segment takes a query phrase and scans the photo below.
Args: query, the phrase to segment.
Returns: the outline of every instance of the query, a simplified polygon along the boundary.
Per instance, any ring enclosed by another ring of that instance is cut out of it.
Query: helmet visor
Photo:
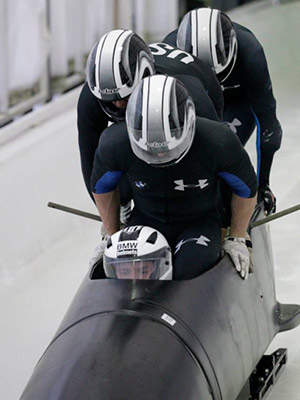
[[[142,131],[133,129],[131,131],[132,138],[131,143],[132,149],[137,157],[150,164],[161,166],[174,164],[182,158],[182,154],[185,154],[185,150],[189,147],[194,135],[194,131],[192,130],[188,131],[186,135],[183,135],[183,128],[179,128],[177,129],[171,129],[170,132],[169,138],[163,141],[161,139],[155,140],[155,137],[161,137],[162,130],[152,130],[147,132],[149,137],[151,137],[151,141],[142,138]],[[175,139],[182,136],[182,140]]]
[[[172,266],[168,257],[166,257],[166,249],[162,249],[154,253],[156,254],[138,257],[129,257],[111,258],[104,255],[104,267],[105,273],[108,278],[124,279],[137,280],[135,279],[144,280],[172,279]]]

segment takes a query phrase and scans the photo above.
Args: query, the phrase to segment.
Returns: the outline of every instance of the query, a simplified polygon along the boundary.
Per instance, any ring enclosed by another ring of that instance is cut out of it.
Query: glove
[[[267,215],[271,214],[276,212],[276,198],[272,192],[268,184],[264,184],[264,185],[258,187],[258,203],[263,201],[264,205],[264,208]]]
[[[107,243],[110,237],[111,236],[106,235],[102,237],[100,242],[96,247],[93,252],[92,256],[89,262],[89,267],[90,269],[94,267],[96,263],[97,263],[102,260],[103,260],[104,251],[105,251]]]
[[[246,237],[237,237],[227,236],[224,240],[222,245],[223,249],[231,258],[235,268],[240,275],[243,279],[247,279],[250,269],[254,270],[253,269],[252,255],[252,251],[250,252],[247,245],[252,247],[251,239],[249,238],[246,243]]]

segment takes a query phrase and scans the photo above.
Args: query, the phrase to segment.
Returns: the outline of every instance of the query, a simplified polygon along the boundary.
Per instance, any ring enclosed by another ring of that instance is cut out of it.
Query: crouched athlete
[[[221,87],[215,74],[206,63],[180,49],[164,44],[156,43],[149,47],[138,35],[131,31],[118,29],[108,32],[94,45],[90,53],[87,64],[87,81],[83,87],[79,98],[77,107],[79,144],[82,172],[86,186],[91,196],[90,182],[94,159],[94,155],[98,145],[100,135],[110,122],[119,122],[125,119],[125,112],[129,96],[142,78],[156,73],[167,74],[176,77],[182,81],[189,91],[195,103],[197,115],[215,120],[222,118],[223,108],[223,95]],[[121,204],[125,205],[132,197],[126,181],[125,176],[120,183]]]
[[[268,214],[276,211],[276,199],[270,188],[270,172],[275,152],[281,147],[282,129],[276,115],[276,101],[274,97],[271,80],[263,47],[251,31],[245,27],[232,21],[226,14],[218,10],[209,8],[199,8],[188,12],[183,18],[178,29],[170,33],[163,41],[171,45],[175,45],[207,62],[216,73],[224,92],[224,120],[237,135],[244,147],[257,125],[257,174],[259,179],[258,200],[264,202],[265,210]],[[223,221],[226,227],[226,209]]]
[[[231,207],[232,217],[229,236],[224,240],[223,247],[231,256],[237,269],[243,278],[247,278],[250,262],[250,257],[245,240],[246,230],[256,202],[256,176],[248,156],[237,138],[229,128],[220,123],[203,118],[196,117],[194,103],[183,84],[174,78],[161,75],[155,75],[142,80],[130,97],[126,113],[127,128],[125,122],[114,124],[103,132],[96,152],[92,180],[92,190],[99,212],[108,235],[111,235],[119,230],[118,210],[120,205],[118,185],[125,174],[130,185],[134,202],[134,208],[129,220],[128,225],[146,225],[156,229],[164,235],[171,247],[174,257],[174,279],[190,279],[213,267],[219,259],[221,251],[221,223],[217,207],[220,181],[224,180],[233,190]]]

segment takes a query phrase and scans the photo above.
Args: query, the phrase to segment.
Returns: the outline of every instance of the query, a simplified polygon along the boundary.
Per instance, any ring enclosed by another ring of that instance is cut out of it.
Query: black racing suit
[[[214,73],[203,62],[183,51],[164,44],[153,44],[151,48],[154,56],[157,73],[166,74],[173,76],[182,81],[190,93],[194,101],[197,115],[214,120],[218,120],[222,118],[223,106],[223,96],[221,87]],[[81,161],[81,167],[86,187],[91,196],[90,179],[93,165],[94,157],[101,133],[108,125],[109,121],[109,117],[103,110],[101,106],[101,101],[92,94],[86,82],[82,90],[78,101],[77,112],[77,122],[79,138],[79,145]],[[121,203],[125,204],[131,197],[125,178],[120,184]]]
[[[238,136],[244,146],[254,130],[256,124],[257,128],[257,172],[259,183],[259,188],[264,189],[269,183],[271,166],[275,152],[280,148],[282,135],[282,131],[281,126],[276,116],[276,102],[273,95],[272,86],[265,55],[262,46],[251,31],[237,23],[233,23],[237,36],[238,46],[237,59],[234,67],[230,75],[225,81],[221,83],[224,91],[224,119],[230,127]],[[177,29],[168,35],[163,41],[172,45],[176,45]],[[230,197],[225,187],[224,193],[226,197]],[[229,224],[230,215],[228,213],[226,226]],[[222,76],[217,76],[221,80]],[[226,207],[228,210],[228,201]]]
[[[215,265],[219,257],[221,245],[220,231],[221,225],[217,207],[220,181],[224,180],[239,197],[249,198],[254,196],[256,192],[256,176],[248,156],[238,139],[229,128],[217,122],[197,117],[195,138],[189,151],[185,157],[175,165],[164,168],[154,167],[140,160],[132,152],[125,123],[114,124],[105,130],[102,135],[95,156],[95,160],[92,178],[92,191],[99,194],[111,192],[116,189],[124,173],[131,187],[135,207],[129,220],[129,225],[147,225],[159,230],[167,239],[173,251],[174,257],[174,279],[188,279],[196,276]],[[191,264],[191,259],[196,261]]]

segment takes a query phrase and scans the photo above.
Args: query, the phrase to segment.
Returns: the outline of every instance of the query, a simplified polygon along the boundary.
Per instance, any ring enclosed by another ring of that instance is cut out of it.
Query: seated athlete
[[[172,262],[171,251],[168,243],[162,234],[158,231],[152,228],[145,226],[132,226],[123,229],[112,235],[108,242],[104,253],[103,262],[104,270],[107,278],[127,279],[160,280],[172,280]]]

